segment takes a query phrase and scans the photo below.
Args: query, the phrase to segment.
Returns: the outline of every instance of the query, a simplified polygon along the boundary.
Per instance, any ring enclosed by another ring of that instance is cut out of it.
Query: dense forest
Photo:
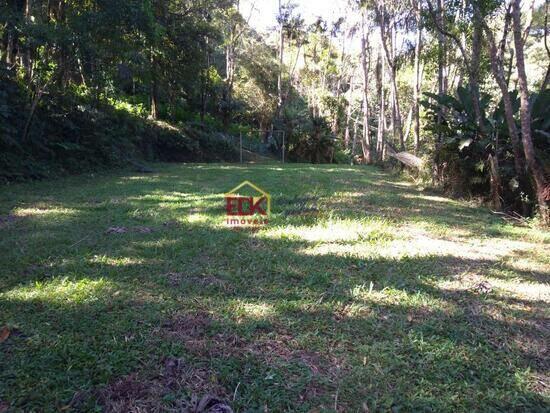
[[[266,156],[283,153],[290,161],[320,163],[377,163],[405,171],[416,179],[461,197],[478,197],[492,204],[494,210],[530,217],[538,211],[541,221],[550,223],[550,90],[550,46],[548,38],[548,2],[511,0],[373,0],[349,1],[346,12],[330,21],[306,22],[292,2],[278,0],[279,13],[270,31],[260,32],[251,26],[255,8],[261,11],[262,2],[231,0],[0,0],[0,180],[7,181],[80,172],[147,161],[239,161],[238,136]]]

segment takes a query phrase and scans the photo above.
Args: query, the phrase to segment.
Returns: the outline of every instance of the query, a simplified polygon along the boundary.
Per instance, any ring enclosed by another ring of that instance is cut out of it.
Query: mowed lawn
[[[0,187],[0,331],[0,411],[180,411],[207,394],[225,399],[236,412],[387,412],[549,411],[549,369],[550,233],[506,222],[484,208],[420,190],[412,184],[375,168],[275,164],[247,166],[221,165],[156,165],[154,174],[119,172]],[[272,194],[272,214],[269,226],[256,230],[236,230],[226,227],[223,194],[247,179]]]

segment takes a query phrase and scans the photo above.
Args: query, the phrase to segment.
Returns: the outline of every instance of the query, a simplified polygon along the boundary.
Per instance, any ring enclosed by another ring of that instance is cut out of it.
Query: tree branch
[[[428,0],[427,3],[430,14],[438,31],[439,31],[444,35],[448,37],[454,41],[460,49],[462,55],[467,66],[469,66],[470,57],[469,58],[465,49],[460,40],[457,36],[450,32],[444,29],[439,23],[432,4],[430,0]]]

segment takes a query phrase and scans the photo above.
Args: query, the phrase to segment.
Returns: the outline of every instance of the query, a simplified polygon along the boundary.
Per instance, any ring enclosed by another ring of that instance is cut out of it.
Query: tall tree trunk
[[[422,39],[421,16],[421,7],[420,0],[416,0],[416,11],[415,13],[417,30],[416,33],[415,58],[414,65],[414,96],[413,107],[414,129],[414,146],[415,154],[418,155],[420,144],[420,118],[419,103],[421,87],[420,70],[420,56],[422,49]]]
[[[394,136],[396,131],[401,148],[404,149],[404,142],[403,131],[401,123],[401,116],[398,92],[397,83],[397,68],[395,60],[394,51],[395,41],[394,37],[395,31],[395,21],[391,21],[390,47],[388,47],[388,37],[386,21],[386,9],[384,0],[382,0],[376,7],[376,11],[380,25],[380,32],[382,44],[386,57],[387,62],[389,67],[392,96],[392,122],[394,126]]]
[[[61,89],[65,89],[67,85],[69,76],[68,74],[69,70],[68,59],[68,55],[69,53],[65,44],[62,43],[57,45],[58,52],[57,54],[57,58],[59,69],[58,68],[59,75],[58,80],[58,84]],[[59,0],[55,12],[56,24],[62,27],[65,25],[66,15],[66,0]]]
[[[280,117],[281,115],[283,103],[283,75],[284,53],[284,23],[282,17],[282,7],[281,0],[279,0],[279,14],[280,18],[279,33],[279,64],[277,89],[278,93],[277,110],[277,117]]]
[[[543,167],[538,163],[532,139],[531,126],[531,112],[529,98],[529,92],[525,67],[524,48],[524,42],[522,34],[521,11],[521,0],[513,0],[512,13],[513,30],[515,50],[521,105],[520,109],[522,141],[527,164],[536,184],[536,188],[539,211],[543,225],[550,225],[550,210],[549,206],[550,196],[550,187],[547,181]]]
[[[377,156],[379,161],[384,161],[385,159],[385,122],[385,92],[384,88],[385,80],[385,69],[384,58],[380,47],[377,68],[377,88],[379,92],[379,111],[377,135]]]
[[[225,83],[223,91],[223,101],[224,105],[223,110],[223,128],[226,133],[232,120],[232,101],[234,78],[235,62],[234,43],[233,34],[231,34],[231,38],[228,45],[226,47],[226,72]]]
[[[474,10],[472,48],[472,52],[470,64],[466,63],[469,67],[469,80],[473,106],[474,111],[479,131],[484,135],[486,132],[483,117],[480,106],[480,93],[479,89],[480,63],[481,47],[483,30],[482,23],[482,19],[478,8],[476,6]]]
[[[519,134],[514,116],[514,112],[505,72],[503,57],[511,14],[507,14],[503,38],[501,44],[501,53],[499,53],[493,33],[486,23],[483,21],[483,27],[485,31],[491,59],[491,68],[496,82],[500,89],[503,101],[505,116],[508,132],[512,142],[512,146],[514,157],[514,164],[515,170],[520,186],[520,190],[526,193],[528,192],[528,183],[525,175],[526,169]],[[528,213],[527,206],[522,201],[524,214]]]
[[[200,120],[204,125],[204,121],[207,109],[208,101],[208,94],[210,86],[209,72],[210,66],[210,60],[209,39],[207,35],[205,38],[206,49],[205,58],[205,67],[202,74],[201,79],[201,103],[200,116]]]
[[[366,163],[372,163],[372,147],[370,138],[369,123],[369,110],[368,87],[369,82],[370,54],[367,59],[368,47],[368,34],[365,30],[365,16],[363,12],[362,23],[362,33],[361,44],[362,48],[361,53],[361,61],[363,73],[363,146],[363,150]]]
[[[446,45],[445,37],[442,31],[438,31],[438,94],[440,98],[446,93],[445,84],[444,73]],[[443,27],[443,0],[438,0],[438,7],[437,14],[436,18],[440,27]],[[437,116],[437,123],[439,127],[443,121],[443,109],[442,105],[439,105]],[[437,141],[436,148],[438,148],[442,141],[442,136],[439,130],[437,137]],[[438,149],[436,149],[436,156],[438,156]],[[436,165],[438,162],[436,159]]]

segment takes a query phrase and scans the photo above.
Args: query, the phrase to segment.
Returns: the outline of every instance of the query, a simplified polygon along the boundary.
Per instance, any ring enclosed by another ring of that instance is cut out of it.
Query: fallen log
[[[421,169],[424,163],[424,161],[420,158],[415,155],[408,152],[398,152],[390,143],[386,142],[387,152],[389,156],[412,168]]]

